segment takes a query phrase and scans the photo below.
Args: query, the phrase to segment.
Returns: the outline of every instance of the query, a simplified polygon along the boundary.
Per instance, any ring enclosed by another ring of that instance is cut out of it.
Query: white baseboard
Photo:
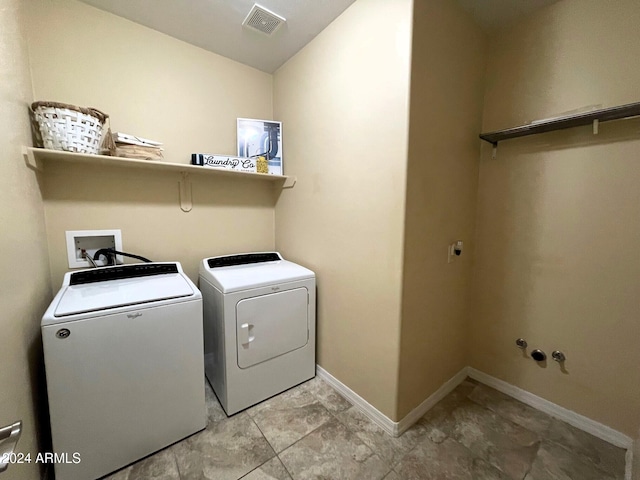
[[[631,449],[633,442],[630,437],[607,426],[551,402],[513,385],[468,366],[467,371],[468,376],[513,398],[522,402],[542,412],[546,413],[575,427],[621,448]]]
[[[391,435],[397,437],[401,435],[429,410],[447,395],[467,377],[466,367],[459,372],[408,414],[399,422],[395,422],[382,413],[360,396],[317,364],[316,369],[317,375],[337,391],[354,405],[359,408],[361,412],[386,432]]]
[[[467,376],[467,367],[465,367],[445,383],[437,390],[397,423],[397,436],[401,435],[407,430],[440,401],[455,389],[459,385],[464,381]]]
[[[337,379],[319,365],[316,365],[316,375],[332,387],[355,406],[372,421],[389,434],[393,436],[397,436],[397,423],[390,419],[359,395]]]
[[[401,435],[423,416],[428,411],[460,384],[468,376],[483,384],[493,388],[542,412],[546,413],[579,429],[621,448],[627,449],[626,460],[625,480],[632,480],[633,448],[633,440],[628,436],[609,427],[533,394],[471,367],[465,367],[402,419],[398,422],[394,422],[359,395],[318,365],[316,365],[316,374],[348,400],[373,422],[389,434],[396,437]]]

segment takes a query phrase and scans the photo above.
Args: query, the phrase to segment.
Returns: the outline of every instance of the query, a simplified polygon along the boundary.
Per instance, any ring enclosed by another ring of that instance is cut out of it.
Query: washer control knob
[[[66,329],[61,329],[56,332],[56,337],[62,339],[64,339],[70,336],[70,330]]]

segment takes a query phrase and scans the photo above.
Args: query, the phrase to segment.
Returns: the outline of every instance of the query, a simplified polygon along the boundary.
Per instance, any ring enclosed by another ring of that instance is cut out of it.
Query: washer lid
[[[286,282],[291,282],[306,279],[315,278],[314,272],[297,264],[284,260],[278,253],[267,253],[235,255],[223,257],[214,257],[203,260],[200,266],[200,275],[205,278],[223,293],[228,293]]]
[[[66,286],[54,311],[54,317],[64,317],[76,314],[98,311],[119,307],[146,303],[163,300],[190,296],[194,295],[194,291],[184,277],[179,272],[166,274],[86,283]]]

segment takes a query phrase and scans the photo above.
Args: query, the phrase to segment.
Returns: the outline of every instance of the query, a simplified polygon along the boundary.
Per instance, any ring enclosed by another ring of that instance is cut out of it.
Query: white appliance
[[[232,255],[204,259],[200,266],[199,285],[203,295],[203,305],[205,344],[205,373],[227,415],[231,415],[307,380],[315,376],[315,272],[285,260],[276,252]]]
[[[51,427],[54,453],[64,460],[55,462],[56,480],[87,480],[101,477],[206,427],[203,357],[202,299],[200,292],[183,272],[179,263],[147,263],[90,269],[66,274],[61,288],[44,315],[41,325],[44,350]]]

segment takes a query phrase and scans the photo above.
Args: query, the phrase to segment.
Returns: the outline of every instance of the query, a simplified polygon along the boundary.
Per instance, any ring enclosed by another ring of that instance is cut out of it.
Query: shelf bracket
[[[25,163],[27,167],[35,171],[41,172],[43,169],[42,165],[35,157],[33,152],[30,148],[23,146],[22,149],[22,153]]]
[[[593,135],[597,135],[599,132],[599,121],[598,119],[594,119],[593,122]]]
[[[288,176],[285,180],[283,185],[282,188],[293,188],[295,185],[297,181],[297,177],[293,176]]]
[[[497,149],[498,143],[493,143],[492,152],[492,159],[494,159],[494,161],[497,157]]]
[[[192,192],[191,183],[189,179],[189,174],[186,172],[181,172],[181,178],[179,181],[179,195],[180,207],[182,211],[187,212],[191,211],[193,206],[192,201]]]

